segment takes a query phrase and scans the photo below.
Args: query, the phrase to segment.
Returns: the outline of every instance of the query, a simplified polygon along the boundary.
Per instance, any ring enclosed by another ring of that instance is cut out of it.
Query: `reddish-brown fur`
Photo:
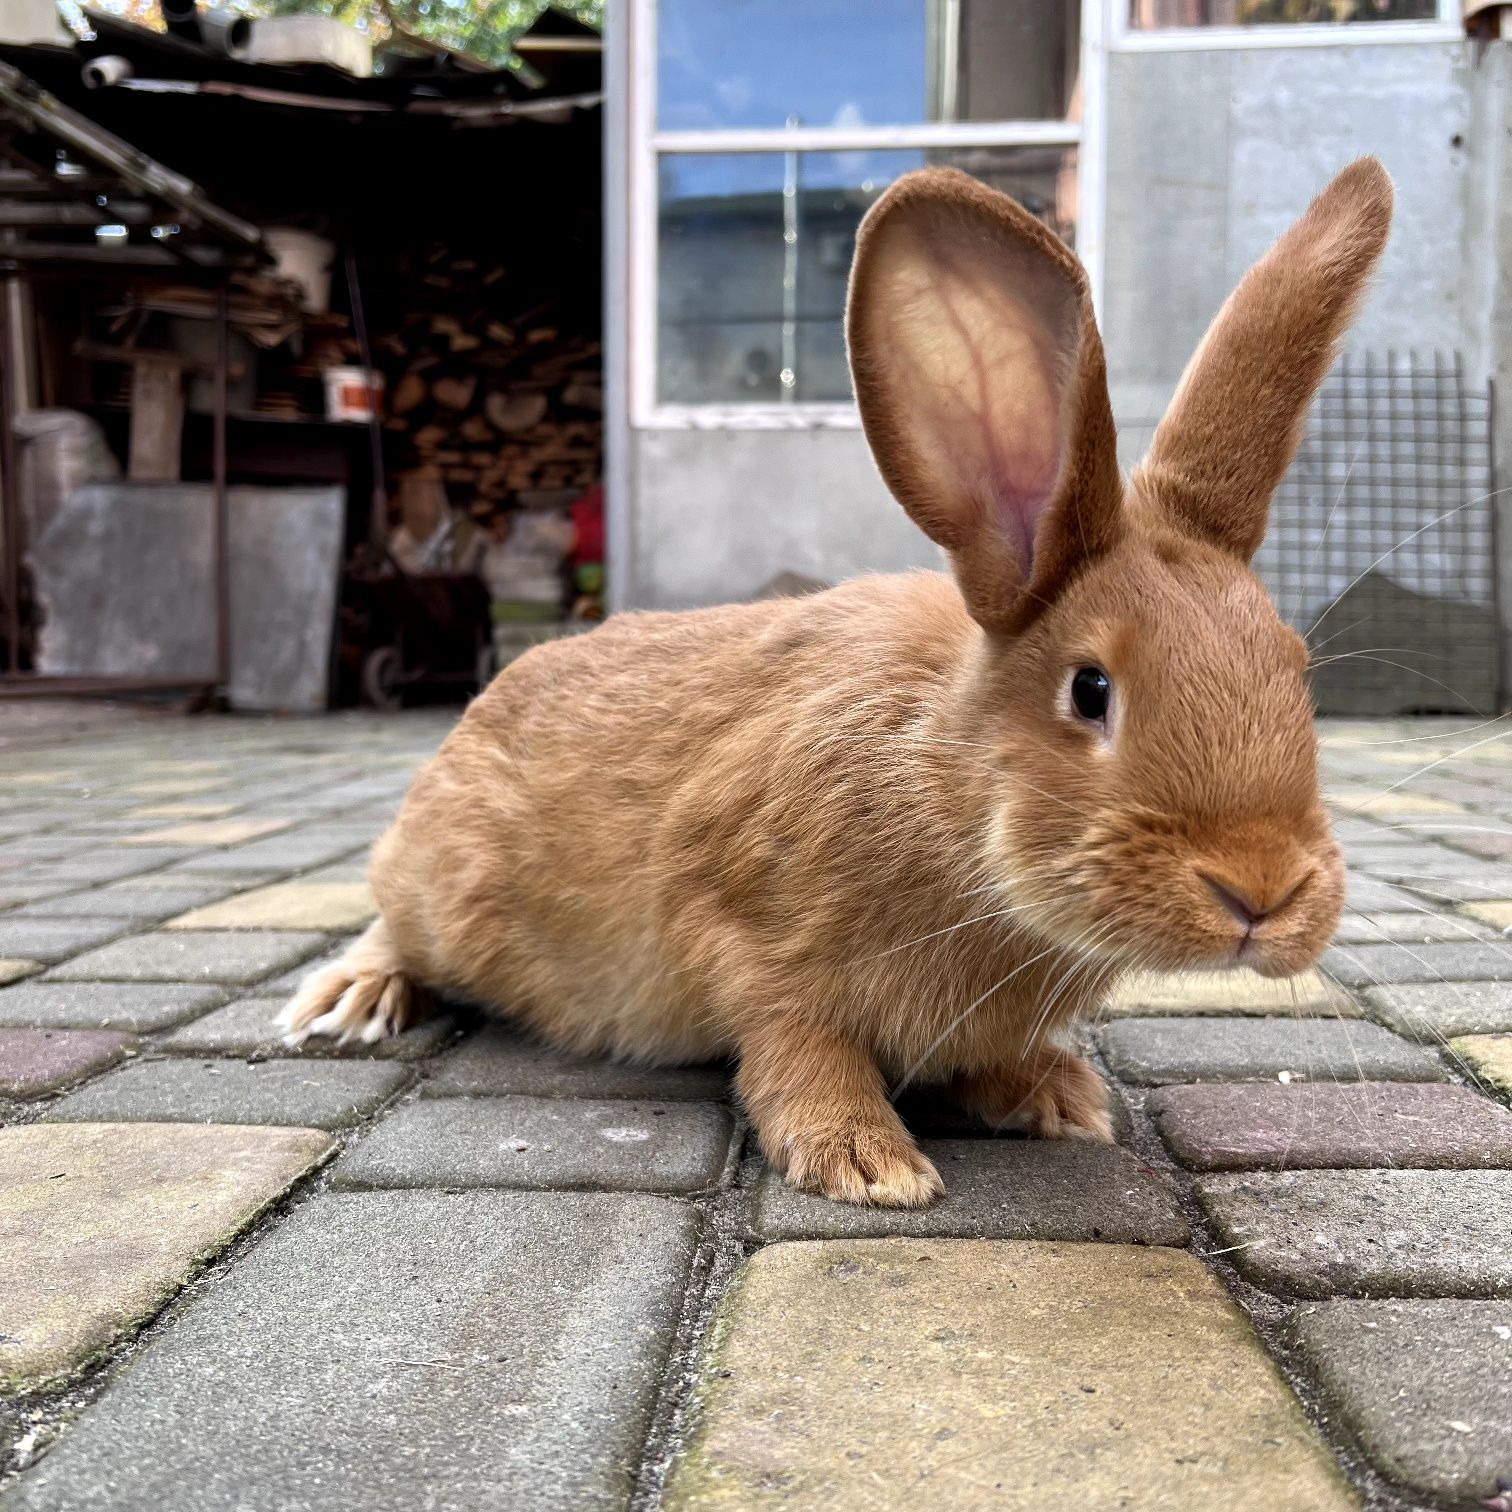
[[[848,328],[861,413],[883,476],[918,523],[950,553],[956,574],[862,578],[817,596],[677,614],[631,614],[529,654],[496,678],[421,775],[371,866],[381,917],[343,961],[312,976],[284,1013],[289,1032],[379,1035],[405,1023],[411,982],[482,1001],[566,1047],[658,1061],[737,1055],[739,1089],[766,1153],[795,1183],[847,1200],[916,1206],[943,1188],[892,1109],[888,1091],[904,1079],[944,1082],[992,1124],[1018,1121],[1049,1137],[1110,1138],[1104,1092],[1095,1073],[1054,1038],[1131,966],[1208,966],[1242,959],[1272,975],[1312,964],[1337,924],[1343,875],[1319,797],[1305,654],[1246,565],[1305,410],[1384,240],[1392,190],[1378,163],[1349,167],[1238,289],[1197,357],[1143,467],[1126,486],[1117,470],[1100,345],[1080,265],[1020,207],[958,173],[929,169],[901,180],[874,207],[859,233]],[[1065,689],[1075,668],[1096,663],[1116,689],[1108,737],[1071,713]],[[1273,911],[1247,935],[1214,887]]]

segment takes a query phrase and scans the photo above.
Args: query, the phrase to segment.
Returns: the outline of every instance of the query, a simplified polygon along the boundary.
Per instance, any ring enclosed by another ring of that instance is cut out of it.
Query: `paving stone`
[[[1333,947],[1326,952],[1322,964],[1329,973],[1348,986],[1359,988],[1397,983],[1483,980],[1512,982],[1512,949],[1505,943],[1488,941],[1414,946],[1388,944]]]
[[[328,1038],[313,1038],[296,1048],[285,1045],[274,1024],[286,998],[259,996],[233,1002],[187,1024],[159,1042],[159,1048],[175,1053],[299,1057],[375,1058],[411,1061],[425,1058],[444,1048],[459,1031],[459,1022],[453,1015],[443,1012],[402,1033],[370,1044],[355,1042],[343,1046]]]
[[[646,1067],[615,1062],[605,1057],[577,1057],[555,1050],[506,1024],[491,1022],[435,1064],[421,1090],[424,1096],[523,1094],[657,1100],[717,1100],[727,1095],[731,1073],[725,1067]]]
[[[1512,1248],[1506,1241],[1512,1218],[1512,1171],[1438,1171],[1381,1169],[1223,1174],[1199,1177],[1194,1187],[1231,1261],[1257,1286],[1310,1299],[1337,1296],[1499,1296],[1512,1287]]]
[[[114,918],[136,926],[151,924],[224,896],[225,888],[188,886],[152,888],[134,885],[134,880],[105,887],[53,895],[15,909],[7,917],[12,919],[33,918],[63,918],[67,919]]]
[[[129,1034],[101,1031],[79,1031],[16,1028],[0,1030],[0,1095],[24,1098],[38,1096],[120,1061],[133,1040]]]
[[[290,882],[261,888],[189,911],[166,925],[171,929],[312,929],[326,931],[354,931],[365,926],[377,912],[370,888],[364,883],[322,883]]]
[[[1404,864],[1388,862],[1366,868],[1371,874],[1430,900],[1455,903],[1512,900],[1512,866],[1477,861],[1469,857],[1447,856],[1442,861],[1432,862],[1417,860]]]
[[[1425,912],[1362,912],[1346,912],[1335,932],[1334,944],[1347,946],[1399,943],[1413,945],[1429,943],[1454,943],[1494,939],[1494,931],[1486,925],[1463,917]]]
[[[175,864],[156,875],[163,884],[178,886],[188,883],[193,885],[220,886],[228,893],[272,883],[285,878],[286,871],[266,868],[229,871],[211,864],[230,853],[214,852],[203,856],[191,856],[188,861]],[[144,884],[152,879],[136,879]]]
[[[1307,1019],[1191,1019],[1128,1019],[1105,1026],[1099,1036],[1102,1052],[1111,1070],[1124,1081],[1139,1085],[1162,1085],[1187,1082],[1275,1080],[1283,1074],[1297,1079],[1434,1081],[1445,1077],[1440,1063],[1428,1052],[1371,1023]]]
[[[21,876],[11,875],[0,877],[0,908],[8,909],[21,905],[29,904],[75,891],[81,884],[62,880],[55,880],[42,882],[28,881],[23,873]]]
[[[938,1238],[1094,1239],[1116,1243],[1182,1245],[1189,1236],[1166,1178],[1123,1148],[1070,1141],[1048,1141],[1006,1137],[986,1140],[923,1140],[920,1147],[936,1165],[947,1187],[946,1197],[924,1210],[882,1209],[835,1202],[787,1186],[774,1170],[765,1171],[758,1187],[751,1226],[762,1239],[845,1238],[897,1235]]]
[[[388,1116],[337,1165],[336,1184],[371,1188],[420,1186],[538,1188],[548,1187],[671,1192],[702,1191],[716,1186],[725,1167],[733,1127],[728,1111],[713,1104],[504,1096],[478,1099],[443,1099],[409,1104]]]
[[[162,931],[123,940],[76,957],[48,974],[48,980],[211,981],[235,984],[251,984],[312,955],[326,943],[326,936],[314,932]]]
[[[1340,793],[1327,795],[1330,806],[1342,813],[1390,817],[1417,814],[1457,814],[1463,812],[1462,806],[1452,801],[1404,791],[1357,795]]]
[[[318,829],[312,827],[255,841],[228,851],[210,853],[182,864],[185,871],[214,870],[230,874],[267,871],[276,875],[307,870],[344,857],[369,846],[375,837],[369,828],[336,830]]]
[[[113,847],[91,849],[82,853],[37,865],[28,875],[36,880],[70,882],[75,887],[118,880],[160,868],[183,857],[183,848],[166,849],[141,847],[128,849]]]
[[[1154,1092],[1147,1104],[1168,1147],[1183,1164],[1203,1170],[1406,1167],[1425,1168],[1512,1167],[1512,1113],[1466,1087],[1427,1083],[1359,1084],[1290,1084],[1175,1086]]]
[[[1498,901],[1496,902],[1472,903],[1462,905],[1461,912],[1476,920],[1483,922],[1502,932],[1512,932],[1512,901]]]
[[[597,1194],[384,1192],[325,1194],[302,1206],[248,1253],[207,1297],[143,1350],[128,1372],[74,1422],[49,1454],[11,1489],[7,1512],[157,1512],[191,1501],[197,1512],[348,1512],[354,1508],[434,1508],[441,1512],[617,1512],[625,1506],[680,1307],[697,1221],[685,1207],[659,1198]]]
[[[147,831],[123,838],[121,844],[230,847],[289,828],[291,821],[268,818],[233,818],[194,821]]]
[[[162,819],[193,819],[200,820],[221,818],[236,811],[239,806],[233,803],[219,803],[172,802],[143,805],[127,810],[122,817],[127,820]]]
[[[1467,830],[1442,834],[1442,843],[1482,859],[1505,862],[1512,861],[1512,830],[1498,831],[1489,833]]]
[[[374,1061],[285,1059],[250,1062],[233,1059],[172,1058],[134,1061],[53,1103],[42,1116],[48,1121],[184,1122],[340,1128],[354,1125],[408,1083],[411,1073],[399,1064]]]
[[[119,935],[130,927],[129,922],[117,920],[66,921],[53,919],[18,919],[13,916],[0,917],[0,954],[13,959],[27,959],[45,963],[58,961]]]
[[[37,1125],[0,1129],[0,1295],[4,1296],[5,1331],[0,1336],[0,1385],[31,1389],[64,1377],[159,1308],[197,1268],[329,1151],[329,1137],[308,1129],[244,1129],[174,1125]]]
[[[1370,1016],[1386,1027],[1410,1039],[1437,1044],[1459,1035],[1512,1031],[1512,993],[1503,983],[1481,982],[1450,982],[1444,983],[1388,986],[1366,989],[1363,994]]]
[[[145,1033],[180,1023],[225,1001],[225,991],[221,987],[169,983],[155,984],[29,981],[0,991],[0,1025],[52,1028],[103,1028]]]
[[[1333,1301],[1298,1308],[1289,1329],[1333,1406],[1379,1470],[1395,1483],[1427,1497],[1488,1506],[1512,1466],[1512,1301]]]
[[[1101,1245],[966,1241],[873,1240],[774,1246],[747,1260],[720,1305],[700,1373],[692,1431],[662,1504],[671,1512],[716,1509],[848,1512],[860,1508],[1042,1509],[1247,1507],[1332,1512],[1358,1504],[1242,1314],[1211,1275],[1188,1253]]]
[[[1449,1047],[1450,1052],[1472,1071],[1478,1080],[1488,1084],[1499,1092],[1512,1095],[1512,1034],[1491,1034],[1466,1036],[1453,1039]]]
[[[1110,1017],[1166,1014],[1235,1015],[1307,1014],[1344,1017],[1359,1015],[1360,1010],[1341,988],[1314,970],[1286,979],[1267,978],[1246,968],[1235,970],[1136,975],[1126,980],[1104,1004],[1104,1015]]]
[[[1347,874],[1346,907],[1367,912],[1408,911],[1421,905],[1412,893],[1379,878],[1352,871]]]

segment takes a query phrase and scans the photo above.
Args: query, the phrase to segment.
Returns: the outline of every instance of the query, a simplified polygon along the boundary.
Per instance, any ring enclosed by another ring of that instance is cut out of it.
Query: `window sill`
[[[1206,51],[1415,44],[1426,45],[1464,40],[1464,30],[1457,24],[1440,21],[1411,21],[1315,24],[1289,23],[1243,27],[1173,28],[1163,30],[1118,32],[1109,39],[1109,50],[1115,52]]]

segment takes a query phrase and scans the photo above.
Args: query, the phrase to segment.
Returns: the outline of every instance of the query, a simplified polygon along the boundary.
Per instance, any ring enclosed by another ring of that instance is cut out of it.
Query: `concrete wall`
[[[1498,468],[1492,483],[1499,491],[1494,503],[1498,526],[1498,600],[1502,637],[1503,702],[1512,703],[1512,493],[1500,492],[1512,483],[1512,40],[1492,43],[1474,55],[1467,224],[1468,259],[1465,301],[1485,313],[1475,324],[1468,350],[1478,371],[1483,371],[1493,384],[1492,445]]]
[[[1398,181],[1398,220],[1380,278],[1352,340],[1358,348],[1460,352],[1489,371],[1485,296],[1470,282],[1469,162],[1474,66],[1469,44],[1438,44],[1122,54],[1109,56],[1107,246],[1102,310],[1115,403],[1132,459],[1148,436],[1133,424],[1157,416],[1205,326],[1240,276],[1335,170],[1360,153],[1377,152]],[[936,563],[937,554],[881,487],[858,430],[744,431],[644,431],[630,435],[628,540],[619,566],[627,605],[681,607],[747,596],[782,569],[828,580],[858,572]]]
[[[1467,351],[1483,319],[1480,303],[1466,288],[1468,141],[1472,93],[1468,43],[1112,54],[1109,63],[1106,241],[1102,312],[1115,414],[1128,427],[1158,416],[1208,323],[1243,273],[1340,167],[1365,152],[1380,156],[1398,185],[1394,231],[1373,291],[1348,341],[1355,350]]]
[[[791,431],[646,430],[632,436],[631,474],[634,506],[629,524],[632,605],[681,608],[750,597],[780,572],[789,571],[828,582],[865,571],[894,571],[938,564],[940,554],[893,501],[876,472],[859,428]]]

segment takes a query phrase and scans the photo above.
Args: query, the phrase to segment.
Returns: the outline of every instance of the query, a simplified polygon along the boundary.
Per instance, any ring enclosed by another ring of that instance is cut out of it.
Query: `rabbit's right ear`
[[[988,631],[1011,634],[1023,629],[1085,563],[1106,551],[1120,534],[1122,489],[1103,358],[1084,270],[1062,240],[1015,202],[955,169],[925,169],[900,178],[870,210],[859,229],[847,308],[847,340],[856,396],[869,444],[886,484],[915,522],[949,553],[969,611]]]

